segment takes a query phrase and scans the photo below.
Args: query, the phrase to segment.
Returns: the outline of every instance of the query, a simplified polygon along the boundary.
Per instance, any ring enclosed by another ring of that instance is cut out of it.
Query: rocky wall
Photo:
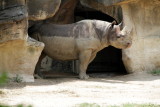
[[[122,5],[124,21],[127,26],[131,26],[133,29],[132,36],[133,34],[133,43],[131,48],[124,50],[123,51],[123,62],[124,62],[126,67],[129,72],[149,71],[160,69],[160,45],[159,47],[160,41],[160,20],[159,22],[160,16],[160,1],[156,0],[137,0],[139,1],[127,4]]]
[[[40,2],[41,1],[31,0],[30,1],[24,0],[0,0],[0,74],[3,72],[7,72],[10,78],[14,78],[17,77],[21,79],[21,81],[26,82],[32,82],[34,81],[34,77],[33,77],[35,66],[44,47],[44,44],[28,37],[28,19],[33,20],[41,20],[53,16],[58,9],[60,4],[61,0],[51,1],[51,0]],[[32,5],[35,3],[37,5]],[[45,14],[41,14],[45,12]],[[28,18],[28,14],[29,12],[29,16]]]
[[[44,47],[44,44],[28,37],[27,28],[28,30],[28,20],[36,21],[39,20],[43,20],[49,18],[51,19],[46,20],[52,23],[64,24],[73,22],[74,12],[76,5],[79,0],[61,0],[44,0],[0,0],[0,73],[4,72],[8,72],[10,77],[14,77],[19,76],[23,78],[22,80],[27,82],[34,81],[33,77],[35,66],[42,51]],[[160,69],[160,45],[159,47],[160,41],[160,20],[159,22],[160,16],[160,1],[158,0],[111,0],[80,0],[80,3],[84,6],[92,8],[103,12],[109,15],[119,22],[123,20],[126,26],[130,29],[132,29],[132,33],[129,35],[133,37],[133,42],[132,47],[128,49],[122,50],[122,58],[125,66],[128,72],[150,71]]]
[[[58,10],[61,3],[61,0],[27,0],[28,12],[29,16],[29,20],[33,20],[35,21],[40,20],[44,20],[50,17],[53,17],[56,13]]]
[[[61,4],[58,11],[57,12],[54,16],[55,17],[52,17],[46,20],[49,21],[50,23],[59,24],[65,24],[74,23],[74,11],[77,4],[79,0],[62,0],[61,3]]]

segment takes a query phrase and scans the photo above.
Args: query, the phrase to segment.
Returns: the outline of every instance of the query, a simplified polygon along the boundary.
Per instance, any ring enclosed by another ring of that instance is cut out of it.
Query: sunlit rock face
[[[4,1],[0,1],[0,46],[0,73],[5,72],[7,72],[9,76],[10,77],[14,77],[18,76],[25,82],[33,82],[34,80],[33,75],[35,67],[36,64],[43,48],[44,48],[44,44],[40,42],[33,40],[30,38],[28,38],[28,32],[27,34],[28,24],[28,14],[25,0],[2,0]]]
[[[126,50],[123,50],[123,60],[128,71],[130,72],[149,71],[160,69],[160,45],[159,47],[160,41],[160,20],[159,22],[160,16],[160,9],[159,4],[160,6],[160,1],[154,0],[149,0],[147,1],[143,0],[139,0],[139,1],[123,5],[122,5],[124,21],[125,21],[126,25],[131,26],[133,29],[132,36],[133,34],[133,42],[132,47]]]

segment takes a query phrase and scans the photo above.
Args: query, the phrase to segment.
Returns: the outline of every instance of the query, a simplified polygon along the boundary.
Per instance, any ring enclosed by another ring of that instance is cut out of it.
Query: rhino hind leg
[[[98,53],[93,53],[90,58],[89,63],[91,63],[95,58],[97,54]]]
[[[89,64],[91,56],[91,50],[86,50],[88,51],[81,52],[79,58],[79,72],[80,70],[79,74],[79,78],[82,79],[88,79],[89,77],[86,73],[87,68]]]
[[[45,78],[45,77],[40,70],[41,66],[42,59],[46,56],[46,54],[42,52],[37,63],[35,68],[34,77],[35,79],[40,78]]]

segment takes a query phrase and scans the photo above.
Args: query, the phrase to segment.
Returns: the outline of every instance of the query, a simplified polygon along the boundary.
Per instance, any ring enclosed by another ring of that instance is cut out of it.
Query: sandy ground
[[[0,88],[1,93],[0,94],[0,103],[9,104],[9,105],[24,104],[31,105],[34,107],[72,107],[76,105],[76,104],[85,103],[96,103],[102,106],[102,107],[106,107],[108,105],[118,105],[126,103],[136,103],[140,104],[143,103],[147,103],[160,104],[160,76],[154,76],[150,74],[142,72],[140,73],[136,73],[128,75],[121,76],[107,77],[108,76],[101,78],[91,78],[88,80],[80,80],[76,78],[63,78],[41,79],[36,79],[34,83],[10,83],[4,87]]]

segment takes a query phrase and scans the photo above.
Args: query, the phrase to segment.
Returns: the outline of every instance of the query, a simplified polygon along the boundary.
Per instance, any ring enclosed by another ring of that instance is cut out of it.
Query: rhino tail
[[[33,33],[38,32],[38,31],[43,23],[43,21],[39,22],[37,22],[37,23],[28,28],[28,35],[32,35]]]

